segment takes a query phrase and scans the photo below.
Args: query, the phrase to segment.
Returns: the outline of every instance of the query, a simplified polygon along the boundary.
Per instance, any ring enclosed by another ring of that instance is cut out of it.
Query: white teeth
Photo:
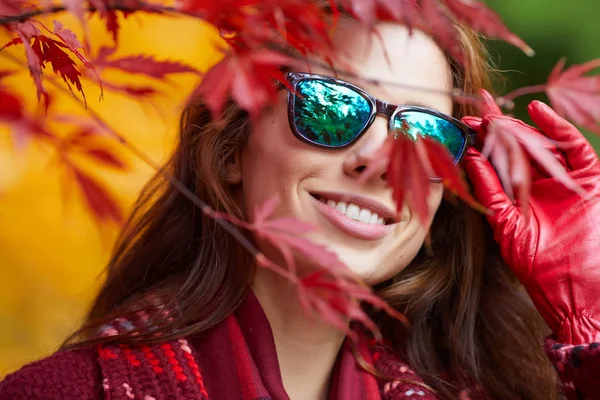
[[[345,213],[347,217],[354,220],[358,220],[360,209],[359,207],[354,204],[349,204],[347,207],[346,212],[347,213]]]
[[[344,202],[336,202],[333,200],[320,197],[319,201],[334,209],[335,209],[344,214],[349,218],[366,224],[374,224],[385,225],[384,219],[379,217],[376,213],[372,211],[367,209],[363,209],[356,205],[352,203],[348,204]]]
[[[371,217],[371,213],[370,211],[365,209],[361,209],[358,216],[358,221],[368,224],[370,221]]]
[[[339,211],[345,214],[346,212],[347,206],[345,202],[339,202],[338,204],[337,202],[336,209]]]
[[[378,223],[378,215],[375,213],[371,213],[371,215],[370,219],[368,223],[370,224],[374,224]]]

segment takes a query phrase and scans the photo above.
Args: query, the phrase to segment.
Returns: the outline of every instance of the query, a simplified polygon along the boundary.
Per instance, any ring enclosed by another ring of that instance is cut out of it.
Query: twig
[[[524,87],[519,88],[514,90],[505,96],[502,96],[501,99],[506,102],[511,102],[515,99],[524,95],[531,94],[535,94],[540,92],[544,92],[546,89],[546,84],[539,84],[541,85],[536,85]]]
[[[0,25],[5,25],[17,22],[23,22],[28,19],[43,15],[60,13],[69,10],[64,6],[52,6],[50,7],[33,9],[33,10],[16,15],[4,16],[0,19]],[[141,11],[154,12],[168,12],[191,16],[191,14],[179,11],[172,7],[162,6],[148,3],[138,2],[139,8],[135,8],[122,5],[112,4],[106,4],[106,10],[129,12]],[[86,11],[91,12],[101,11],[94,7],[91,6],[86,8]]]

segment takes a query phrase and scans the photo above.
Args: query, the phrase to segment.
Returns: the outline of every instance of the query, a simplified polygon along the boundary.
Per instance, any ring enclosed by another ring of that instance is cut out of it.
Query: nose
[[[386,117],[382,116],[377,116],[367,131],[363,135],[358,142],[353,145],[345,158],[343,167],[346,174],[357,179],[361,177],[369,165],[375,168],[371,170],[369,180],[385,182],[387,166],[383,163],[371,164],[378,155],[378,151],[388,137],[388,121]]]

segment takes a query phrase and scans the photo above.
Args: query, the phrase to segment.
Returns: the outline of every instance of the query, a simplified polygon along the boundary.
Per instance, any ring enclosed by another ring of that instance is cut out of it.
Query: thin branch
[[[5,25],[17,22],[24,22],[25,20],[44,15],[60,13],[69,10],[64,6],[52,6],[44,8],[39,8],[20,14],[0,17],[0,25]],[[140,2],[136,8],[115,4],[106,4],[106,10],[129,12],[141,11],[156,12],[166,12],[177,13],[183,15],[191,15],[177,10],[172,7],[163,6],[142,2]],[[86,8],[86,11],[91,12],[101,11],[92,6]]]
[[[541,84],[539,85],[535,85],[531,86],[523,87],[516,89],[505,96],[500,99],[506,102],[511,102],[515,99],[524,95],[530,94],[534,94],[546,91],[546,84]]]

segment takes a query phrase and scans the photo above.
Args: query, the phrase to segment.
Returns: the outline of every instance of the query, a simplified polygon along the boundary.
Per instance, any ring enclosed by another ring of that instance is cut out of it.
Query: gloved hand
[[[549,106],[537,101],[530,104],[528,110],[532,119],[545,135],[556,142],[568,143],[569,147],[553,150],[557,158],[567,169],[571,177],[591,195],[585,199],[555,180],[537,167],[532,174],[531,196],[528,204],[529,218],[525,217],[523,212],[506,194],[492,165],[473,148],[469,149],[464,161],[463,166],[473,186],[474,195],[480,203],[493,212],[487,218],[494,232],[494,236],[501,249],[502,256],[524,286],[537,309],[555,334],[557,342],[573,344],[600,342],[600,163],[594,150],[584,137],[575,127],[555,113]],[[485,118],[466,117],[462,120],[478,132],[478,136],[484,136],[486,127],[499,113],[498,107],[488,102]]]

